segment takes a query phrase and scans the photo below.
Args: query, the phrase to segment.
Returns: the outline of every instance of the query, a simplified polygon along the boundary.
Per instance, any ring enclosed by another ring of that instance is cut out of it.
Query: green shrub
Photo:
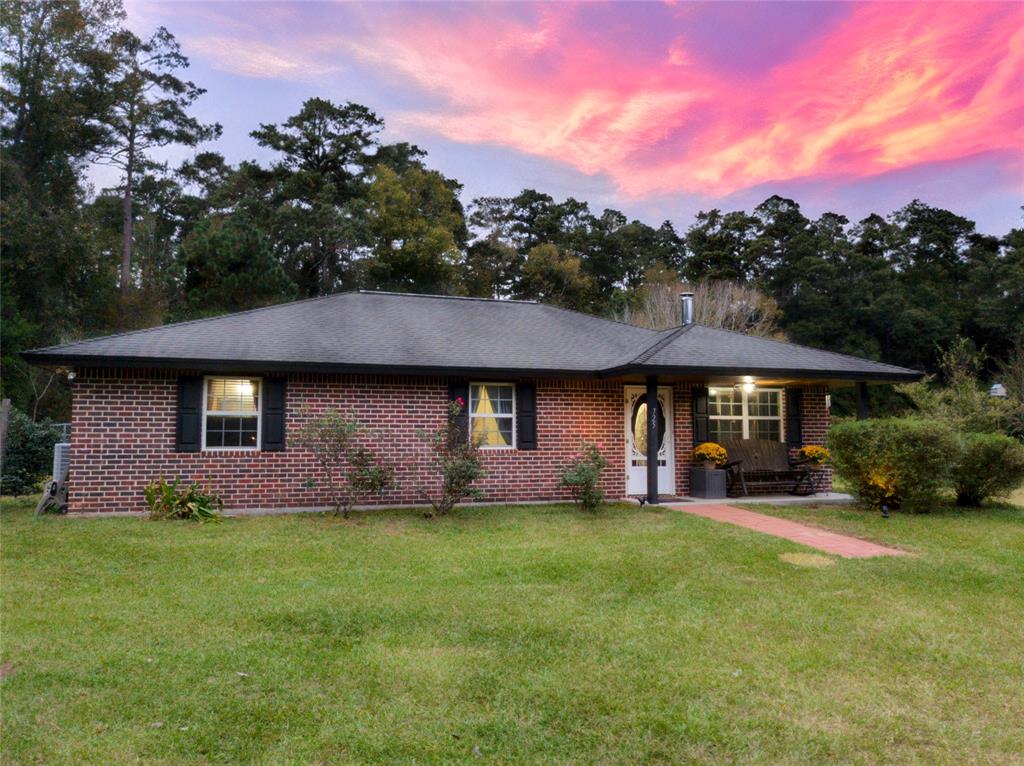
[[[604,499],[604,493],[598,487],[601,474],[608,464],[607,460],[600,451],[599,445],[584,442],[578,455],[574,461],[563,469],[560,484],[570,490],[574,501],[582,510],[595,511]]]
[[[471,484],[485,476],[479,445],[472,439],[467,439],[460,422],[465,403],[460,396],[449,405],[448,420],[444,426],[432,432],[427,432],[422,429],[417,430],[418,438],[426,444],[430,452],[430,466],[441,477],[439,492],[421,487],[420,492],[430,504],[432,509],[423,515],[428,518],[445,515],[451,512],[457,502],[467,498],[479,499],[483,495],[482,491]]]
[[[147,486],[144,491],[145,497],[150,509],[150,518],[156,520],[175,518],[193,520],[199,522],[220,521],[223,503],[218,494],[205,490],[195,482],[183,486],[177,478],[170,484],[162,477]]]
[[[828,445],[832,452],[833,465],[838,476],[850,484],[861,501],[876,507],[902,508],[918,512],[927,511],[936,501],[941,491],[949,486],[951,467],[957,453],[957,442],[951,429],[943,423],[916,418],[888,418],[841,422],[833,426],[829,434]]]
[[[33,494],[39,491],[42,481],[51,475],[54,445],[61,440],[61,429],[49,421],[33,422],[27,415],[19,410],[12,408],[8,425],[6,450],[3,457],[2,476],[0,480],[0,493],[7,495]]]
[[[969,433],[958,436],[959,447],[958,458],[952,472],[952,483],[958,506],[979,506],[985,499],[1009,494],[1024,482],[1024,446],[1014,439],[1001,434],[983,433]]]
[[[395,471],[374,450],[362,443],[373,437],[354,416],[346,416],[335,410],[329,410],[317,416],[304,414],[307,418],[298,432],[297,443],[312,452],[323,473],[325,487],[336,516],[339,512],[348,520],[353,507],[370,496],[381,494],[393,486]],[[305,484],[308,488],[317,486],[316,478],[310,477]]]

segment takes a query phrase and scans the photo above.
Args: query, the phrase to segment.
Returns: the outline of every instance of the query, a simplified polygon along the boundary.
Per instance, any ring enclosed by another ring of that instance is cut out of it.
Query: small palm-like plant
[[[151,482],[143,491],[150,510],[150,518],[155,520],[175,518],[191,520],[199,522],[220,521],[223,503],[219,495],[205,489],[195,482],[184,486],[177,477],[171,483],[160,477],[157,481]]]

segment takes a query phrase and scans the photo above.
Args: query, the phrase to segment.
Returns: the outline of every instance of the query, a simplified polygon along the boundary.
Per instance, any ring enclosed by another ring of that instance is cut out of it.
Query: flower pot
[[[713,461],[705,460],[702,464],[703,469],[708,470],[714,470],[718,468],[718,464]]]
[[[691,468],[689,472],[690,484],[690,496],[701,498],[722,499],[727,498],[726,472],[721,470],[707,470],[697,466]],[[716,469],[716,464],[712,461],[710,465]]]

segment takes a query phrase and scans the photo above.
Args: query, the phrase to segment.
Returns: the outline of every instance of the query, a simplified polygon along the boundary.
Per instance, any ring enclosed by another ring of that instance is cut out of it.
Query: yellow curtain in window
[[[499,430],[497,418],[492,417],[480,417],[496,413],[485,386],[480,386],[477,390],[477,397],[474,402],[473,421],[473,439],[479,446],[500,447],[509,446]]]

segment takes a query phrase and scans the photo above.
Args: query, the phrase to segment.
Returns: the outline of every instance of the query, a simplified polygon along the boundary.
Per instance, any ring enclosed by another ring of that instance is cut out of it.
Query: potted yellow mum
[[[804,445],[799,452],[801,458],[813,467],[821,466],[827,462],[831,456],[829,449],[823,446],[817,445]]]
[[[696,462],[702,462],[704,468],[710,470],[726,464],[728,460],[727,452],[723,446],[713,442],[706,442],[697,446],[693,451],[693,457]]]

